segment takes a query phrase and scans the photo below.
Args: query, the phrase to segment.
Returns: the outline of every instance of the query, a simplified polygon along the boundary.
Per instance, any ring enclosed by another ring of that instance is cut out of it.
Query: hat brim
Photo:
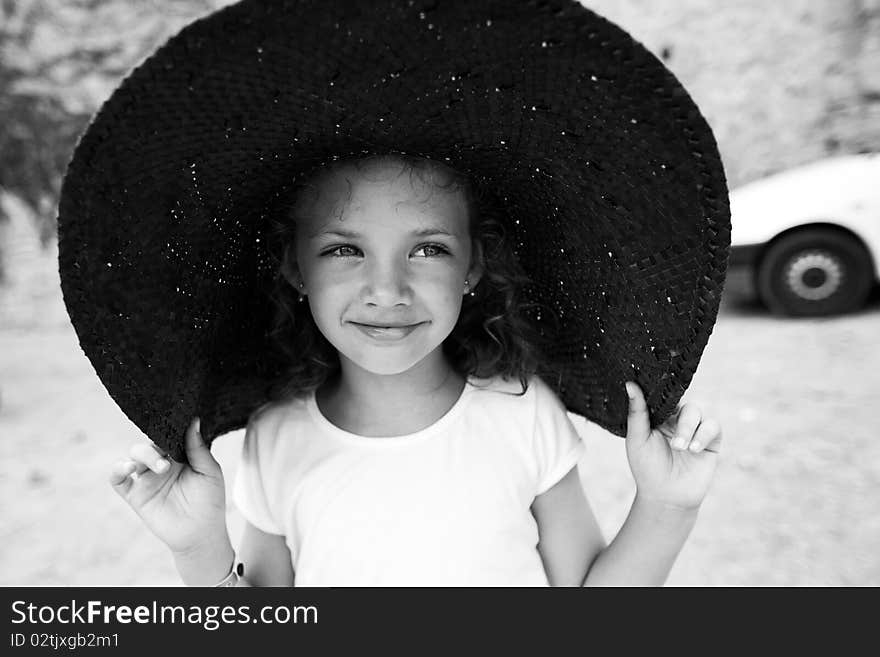
[[[636,380],[645,392],[654,427],[670,415],[692,379],[716,319],[728,258],[730,220],[724,172],[712,132],[689,95],[664,65],[624,31],[572,1],[532,3],[428,3],[428,7],[402,1],[265,3],[247,0],[192,23],[136,68],[100,109],[77,146],[64,181],[59,209],[59,258],[64,299],[82,347],[115,402],[146,435],[181,461],[183,433],[192,416],[199,415],[206,440],[244,425],[250,413],[265,400],[273,370],[264,360],[270,316],[267,297],[273,274],[263,237],[269,218],[280,211],[295,178],[337,158],[395,151],[436,159],[457,168],[499,203],[522,265],[533,282],[525,293],[552,314],[535,320],[552,341],[546,357],[560,365],[558,380],[548,381],[568,408],[618,435],[625,435],[627,403],[623,381]]]

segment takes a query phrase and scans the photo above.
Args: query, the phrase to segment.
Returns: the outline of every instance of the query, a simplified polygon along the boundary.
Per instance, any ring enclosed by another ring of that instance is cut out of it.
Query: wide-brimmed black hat
[[[83,349],[116,403],[148,437],[181,461],[184,429],[198,414],[205,440],[244,426],[250,413],[265,401],[275,371],[266,359],[271,311],[267,298],[275,274],[263,235],[295,179],[334,159],[394,152],[434,159],[466,174],[504,219],[521,265],[532,282],[524,293],[550,310],[554,320],[535,318],[549,342],[546,357],[560,367],[551,383],[568,409],[619,435],[625,435],[627,400],[623,383],[632,378],[645,390],[653,427],[672,414],[692,378],[716,318],[727,265],[730,221],[725,176],[712,132],[686,91],[662,63],[622,30],[571,0],[448,2],[437,0],[297,0],[273,2],[246,0],[191,23],[134,70],[102,106],[78,144],[64,180],[59,211],[59,261],[64,300]]]

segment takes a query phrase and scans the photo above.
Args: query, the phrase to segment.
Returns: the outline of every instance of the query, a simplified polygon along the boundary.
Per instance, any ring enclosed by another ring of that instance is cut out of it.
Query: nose
[[[362,291],[362,300],[366,305],[381,307],[392,307],[402,305],[410,305],[412,301],[412,290],[406,265],[402,263],[373,261],[365,270]]]

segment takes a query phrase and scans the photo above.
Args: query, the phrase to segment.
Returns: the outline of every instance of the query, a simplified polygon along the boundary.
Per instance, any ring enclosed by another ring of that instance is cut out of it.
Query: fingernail
[[[155,470],[160,473],[164,472],[170,467],[170,463],[165,459],[161,459],[156,462]]]
[[[702,446],[701,445],[699,441],[695,440],[691,442],[690,446],[690,450],[694,452],[696,452],[700,450]]]
[[[685,441],[683,438],[679,437],[673,440],[672,445],[674,448],[679,449],[684,449],[685,447]]]

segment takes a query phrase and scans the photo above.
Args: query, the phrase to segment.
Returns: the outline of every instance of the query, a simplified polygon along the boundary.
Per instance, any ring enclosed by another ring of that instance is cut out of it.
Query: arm
[[[256,586],[293,586],[294,578],[291,556],[283,536],[265,533],[246,521],[237,558],[244,566],[244,576],[239,580],[238,587]],[[219,581],[228,573],[235,554],[227,537],[224,541],[215,541],[200,549],[186,554],[175,554],[175,563],[185,584],[197,586],[210,586]]]
[[[613,541],[596,559],[586,576],[584,586],[659,586],[663,585],[696,520],[697,509],[683,510],[642,501],[637,494],[627,518]]]
[[[585,495],[578,476],[577,465],[556,484],[535,498],[531,508],[538,526],[539,536],[538,548],[551,586],[581,586],[586,574],[596,557],[605,547],[605,542]]]
[[[595,518],[585,496],[575,467],[553,487],[537,497],[532,507],[538,526],[540,539],[538,546],[551,586],[596,585],[600,586],[663,585],[696,519],[696,510],[684,511],[647,502],[637,496],[627,518],[614,540],[606,547]]]
[[[650,427],[647,406],[640,388],[630,381],[626,390],[630,398],[627,426],[626,451],[637,492],[628,516],[611,544],[604,548],[596,537],[596,523],[574,470],[535,500],[532,507],[539,526],[540,541],[539,547],[551,584],[580,582],[586,585],[660,585],[664,583],[695,522],[699,508],[707,492],[715,471],[721,440],[721,429],[717,421],[705,415],[696,404],[686,404],[655,430]]]
[[[244,575],[238,586],[294,586],[294,576],[291,555],[283,536],[263,532],[250,523],[246,521],[238,555],[239,559],[245,566]]]
[[[294,586],[294,574],[291,554],[286,542],[282,526],[275,521],[266,492],[266,477],[280,476],[272,464],[279,460],[276,449],[278,438],[277,414],[271,412],[270,407],[264,406],[249,417],[235,480],[232,487],[232,495],[243,523],[237,550],[237,558],[244,568],[243,576],[237,586]]]

